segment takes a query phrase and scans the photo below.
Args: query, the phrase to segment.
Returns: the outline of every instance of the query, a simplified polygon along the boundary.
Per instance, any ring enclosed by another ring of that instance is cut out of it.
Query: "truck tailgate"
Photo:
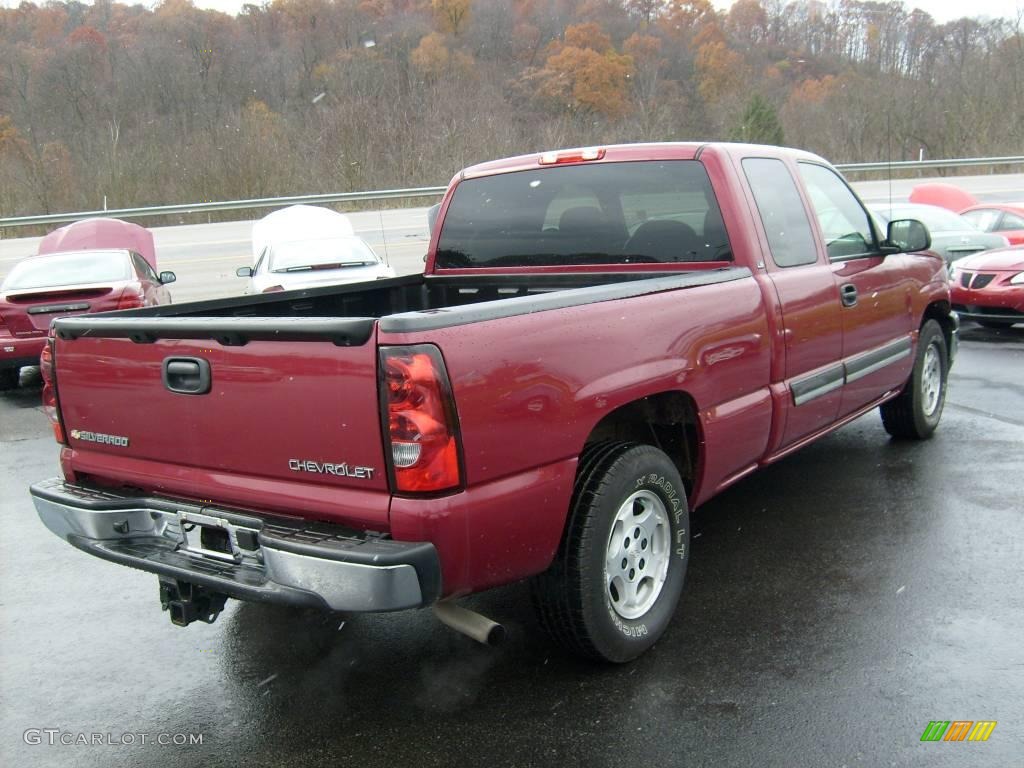
[[[59,321],[55,365],[65,432],[73,453],[65,459],[75,471],[97,476],[123,480],[128,466],[145,472],[144,490],[209,498],[214,503],[240,505],[367,526],[386,527],[388,497],[378,403],[373,325],[359,344],[321,337],[281,340],[235,337],[228,346],[210,338],[173,338],[159,332],[134,339],[92,329],[76,335],[66,331],[76,321]],[[208,369],[208,384],[191,374]]]

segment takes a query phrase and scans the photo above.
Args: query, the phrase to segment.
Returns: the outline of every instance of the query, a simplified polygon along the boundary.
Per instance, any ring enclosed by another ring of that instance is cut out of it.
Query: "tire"
[[[571,652],[592,659],[620,663],[634,659],[652,647],[669,625],[683,588],[689,553],[689,514],[684,488],[675,465],[663,452],[652,446],[628,443],[602,443],[589,447],[581,457],[566,530],[561,546],[549,570],[532,579],[532,596],[542,627],[558,643]]]
[[[882,405],[880,409],[883,424],[888,434],[896,438],[915,439],[925,439],[931,436],[940,420],[945,400],[949,365],[946,341],[939,324],[933,320],[927,320],[921,328],[913,370],[902,392],[894,399]]]
[[[1006,329],[1012,327],[1013,322],[1005,321],[978,320],[977,323],[984,328],[993,330]]]
[[[0,391],[5,391],[15,389],[19,386],[20,372],[20,368],[0,369]]]

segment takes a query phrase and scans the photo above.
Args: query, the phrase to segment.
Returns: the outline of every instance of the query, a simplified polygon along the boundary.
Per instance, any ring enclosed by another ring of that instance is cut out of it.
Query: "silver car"
[[[881,204],[870,206],[872,213],[881,224],[880,229],[884,232],[889,221],[899,219],[917,219],[926,225],[931,237],[931,250],[942,255],[948,264],[956,259],[978,252],[1007,246],[1008,242],[1005,237],[981,231],[963,217],[946,209],[926,204],[901,203],[897,204]]]

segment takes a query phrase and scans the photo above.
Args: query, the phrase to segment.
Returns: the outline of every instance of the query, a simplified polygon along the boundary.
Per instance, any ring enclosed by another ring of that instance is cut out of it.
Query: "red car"
[[[91,219],[61,227],[41,240],[38,254],[16,264],[0,286],[0,391],[18,386],[20,367],[38,365],[51,320],[58,317],[170,303],[171,297],[165,285],[176,280],[173,272],[158,273],[152,233],[143,227],[115,219]]]
[[[1008,203],[1004,204],[980,203],[960,211],[961,215],[981,230],[987,232],[996,233],[1005,236],[1011,245],[1019,245],[1024,244],[1024,203]]]
[[[984,232],[996,233],[1005,236],[1011,245],[1024,244],[1024,202],[1012,203],[982,203],[961,188],[951,184],[934,182],[917,185],[909,196],[910,202],[934,205],[959,213],[978,229]]]
[[[974,321],[987,328],[1005,328],[1017,323],[1024,323],[1024,246],[1016,246],[993,250],[962,258],[953,263],[951,277],[951,301],[954,309],[961,319]]]

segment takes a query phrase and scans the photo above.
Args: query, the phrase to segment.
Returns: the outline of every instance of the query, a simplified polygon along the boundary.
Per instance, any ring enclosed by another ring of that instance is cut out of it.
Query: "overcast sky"
[[[905,0],[906,5],[919,8],[931,14],[940,24],[966,15],[1017,18],[1018,14],[1024,13],[1024,0],[971,0],[967,3],[962,0]],[[196,6],[217,9],[234,15],[247,1],[259,5],[264,0],[192,0]],[[732,0],[712,0],[715,6],[722,9],[728,8],[732,4]],[[22,0],[0,0],[0,6],[16,7]],[[157,4],[158,0],[137,0],[150,7]],[[36,0],[37,4],[42,5],[45,0]],[[120,0],[131,4],[134,0]]]

